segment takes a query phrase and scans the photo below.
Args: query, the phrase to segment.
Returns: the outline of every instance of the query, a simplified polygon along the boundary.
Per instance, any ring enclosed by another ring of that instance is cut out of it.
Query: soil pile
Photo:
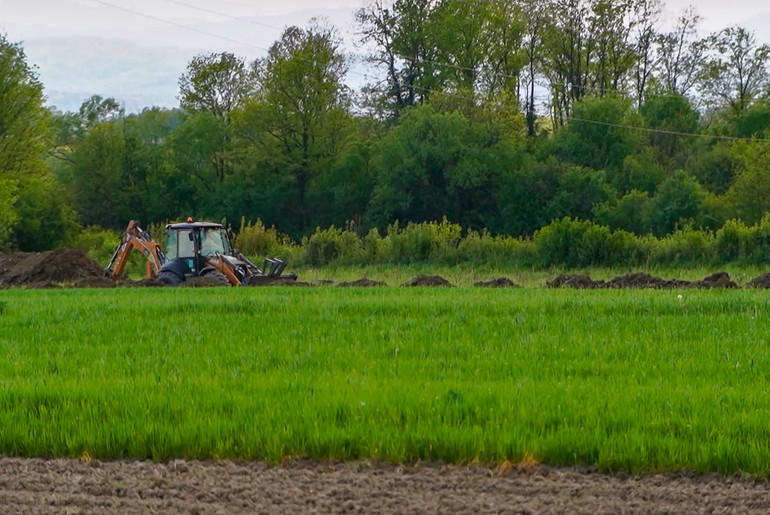
[[[502,277],[488,281],[480,281],[473,284],[477,287],[498,288],[518,288],[519,286],[509,279],[505,277]]]
[[[385,282],[372,280],[365,277],[355,281],[347,282],[343,282],[339,283],[338,287],[376,287],[387,286]]]
[[[252,276],[248,285],[253,287],[266,286],[291,286],[306,287],[310,286],[310,283],[298,281],[295,279],[283,277],[256,276]]]
[[[602,280],[595,281],[586,275],[579,275],[563,274],[548,282],[547,286],[551,288],[598,289],[660,289],[715,288],[738,288],[737,283],[731,279],[727,272],[718,272],[708,276],[700,281],[690,281],[679,279],[665,279],[641,272],[633,272],[624,275],[618,276],[606,282]],[[770,287],[770,279],[768,279],[768,287]]]
[[[221,282],[210,277],[204,276],[197,276],[193,277],[190,277],[180,284],[181,287],[229,287],[229,284],[225,284]]]
[[[746,284],[747,287],[756,288],[770,289],[770,273],[766,273],[753,279]]]
[[[562,288],[587,289],[594,289],[603,288],[606,283],[602,280],[596,281],[592,280],[589,276],[581,274],[563,274],[546,283],[549,288]]]
[[[696,282],[678,279],[672,279],[668,280],[645,273],[637,272],[631,273],[616,277],[606,283],[604,288],[631,289],[663,289],[686,288],[693,288],[700,287],[700,282]]]
[[[91,280],[103,277],[103,268],[80,251],[72,249],[63,248],[39,253],[17,253],[0,255],[0,287],[20,286],[35,287],[51,287],[59,283],[75,283],[80,280]]]
[[[452,284],[441,276],[432,276],[420,275],[415,277],[409,281],[402,284],[401,286],[406,287],[429,286],[452,287]]]
[[[700,281],[698,287],[703,288],[737,288],[738,286],[736,282],[732,280],[727,272],[718,272],[707,277]]]

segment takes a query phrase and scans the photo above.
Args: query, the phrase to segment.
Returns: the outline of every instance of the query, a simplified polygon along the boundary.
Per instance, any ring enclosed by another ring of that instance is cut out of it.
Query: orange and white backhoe
[[[155,278],[169,285],[178,286],[191,277],[206,277],[222,285],[244,286],[258,282],[270,282],[276,279],[296,280],[296,274],[283,274],[287,262],[276,258],[266,258],[262,270],[232,247],[228,232],[222,224],[206,222],[195,222],[188,218],[187,222],[166,225],[166,238],[165,253],[150,235],[141,229],[138,221],[130,221],[126,231],[104,274],[113,279],[119,278],[133,249],[139,249],[147,259],[147,278]]]

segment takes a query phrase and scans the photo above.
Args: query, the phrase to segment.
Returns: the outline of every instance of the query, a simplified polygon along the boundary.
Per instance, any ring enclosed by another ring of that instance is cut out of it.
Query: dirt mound
[[[298,281],[295,279],[283,277],[253,276],[250,280],[248,286],[256,287],[263,286],[293,286],[306,287],[310,286],[310,283]]]
[[[737,288],[738,286],[736,282],[731,279],[729,273],[725,272],[718,272],[708,276],[699,282],[699,287],[704,288]]]
[[[437,275],[433,276],[419,275],[407,282],[402,284],[401,286],[406,287],[429,286],[452,287],[451,283],[442,277]]]
[[[387,286],[386,282],[372,280],[364,277],[355,281],[345,282],[339,283],[338,287],[376,287]]]
[[[519,286],[509,279],[505,277],[501,277],[488,281],[480,281],[473,284],[477,287],[498,288],[518,288]]]
[[[561,288],[586,289],[594,289],[603,288],[606,283],[602,280],[596,281],[592,280],[589,276],[581,274],[563,274],[546,283],[549,288]]]
[[[103,268],[80,251],[72,249],[62,248],[50,251],[38,253],[19,253],[0,255],[0,286],[4,287],[15,286],[42,287],[49,286],[53,283],[64,283],[103,277]]]
[[[222,287],[229,286],[229,284],[224,284],[210,277],[202,276],[198,276],[194,277],[190,277],[180,284],[181,287]]]
[[[747,287],[756,288],[770,289],[770,273],[766,273],[753,279],[746,284]]]
[[[640,272],[634,272],[619,276],[618,276],[607,282],[604,287],[609,288],[616,288],[621,289],[625,288],[634,289],[662,289],[667,287],[667,281],[659,277],[652,276],[651,274]]]

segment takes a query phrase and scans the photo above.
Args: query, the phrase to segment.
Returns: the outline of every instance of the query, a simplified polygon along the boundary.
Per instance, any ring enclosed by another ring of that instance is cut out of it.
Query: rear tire
[[[223,286],[230,286],[231,284],[228,278],[221,272],[217,270],[212,270],[204,275],[205,278],[210,279],[214,281]]]
[[[158,280],[168,286],[179,286],[183,281],[176,273],[169,271],[161,271],[158,276]]]

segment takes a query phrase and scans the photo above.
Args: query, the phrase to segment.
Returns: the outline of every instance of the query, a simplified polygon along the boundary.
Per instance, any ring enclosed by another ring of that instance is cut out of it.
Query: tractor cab
[[[188,222],[184,223],[170,224],[166,226],[166,255],[169,260],[183,260],[193,274],[198,274],[206,266],[206,256],[227,255],[231,257],[234,253],[227,230],[220,224],[204,222]]]

